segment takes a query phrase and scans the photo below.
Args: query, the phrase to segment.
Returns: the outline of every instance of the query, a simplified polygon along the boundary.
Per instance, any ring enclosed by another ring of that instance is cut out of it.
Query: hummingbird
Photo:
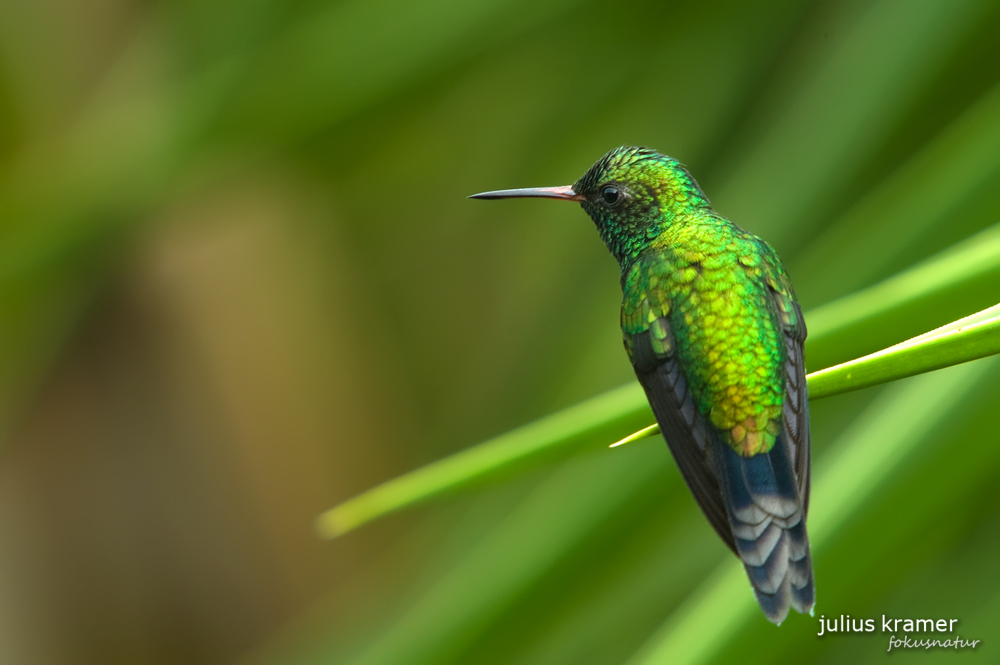
[[[621,328],[625,349],[679,470],[712,527],[743,564],[759,606],[770,621],[780,625],[791,608],[806,614],[814,608],[814,583],[806,525],[810,478],[810,440],[803,346],[808,331],[787,274],[773,247],[716,212],[688,169],[677,160],[649,148],[622,146],[605,154],[572,186],[498,190],[470,196],[479,199],[535,197],[578,202],[593,220],[603,241],[621,266]]]

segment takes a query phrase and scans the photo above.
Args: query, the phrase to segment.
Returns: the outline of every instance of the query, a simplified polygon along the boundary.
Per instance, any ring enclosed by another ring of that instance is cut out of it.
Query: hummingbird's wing
[[[810,438],[808,404],[804,358],[804,344],[807,334],[805,322],[799,305],[787,276],[782,269],[775,253],[768,247],[769,252],[765,255],[766,279],[776,318],[780,323],[786,350],[785,398],[783,405],[783,432],[789,445],[798,483],[798,488],[803,504],[803,520],[808,512],[810,481]]]
[[[665,293],[633,281],[632,285],[625,283],[621,322],[625,347],[669,448],[685,481],[703,512],[719,536],[733,552],[738,553],[719,485],[713,469],[707,461],[711,425],[697,409],[676,355],[669,319],[669,303]]]

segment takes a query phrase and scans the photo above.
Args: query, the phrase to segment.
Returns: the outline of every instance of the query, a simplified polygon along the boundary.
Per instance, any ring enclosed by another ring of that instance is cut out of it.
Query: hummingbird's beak
[[[468,198],[481,199],[494,199],[517,198],[531,197],[555,199],[581,202],[586,200],[585,196],[575,193],[571,186],[526,188],[490,191],[469,196]]]

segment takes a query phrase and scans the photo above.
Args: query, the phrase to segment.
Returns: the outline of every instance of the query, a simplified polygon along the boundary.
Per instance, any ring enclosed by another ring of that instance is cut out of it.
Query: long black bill
[[[533,197],[575,201],[586,201],[585,197],[575,192],[571,186],[561,186],[559,187],[523,188],[517,189],[499,190],[475,194],[468,197],[474,199],[494,199],[517,198]]]

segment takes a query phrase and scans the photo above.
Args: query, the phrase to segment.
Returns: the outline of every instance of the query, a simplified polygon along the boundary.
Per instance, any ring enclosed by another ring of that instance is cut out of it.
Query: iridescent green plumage
[[[790,316],[795,316],[790,290],[777,257],[769,246],[702,207],[676,216],[672,224],[649,243],[648,249],[630,263],[624,278],[621,323],[628,349],[630,337],[650,329],[654,351],[665,356],[668,346],[675,348],[690,380],[700,413],[707,415],[714,427],[728,432],[727,443],[746,456],[771,449],[779,429],[784,389],[784,367],[787,357],[781,338],[780,322],[771,315],[769,301],[776,290],[788,299]]]
[[[680,470],[713,527],[744,564],[761,607],[771,621],[782,622],[790,606],[803,613],[812,609],[814,594],[805,520],[809,486],[809,432],[803,349],[806,329],[790,283],[775,252],[768,244],[717,214],[694,179],[679,162],[649,149],[621,147],[606,154],[571,187],[493,192],[478,197],[539,196],[580,201],[621,267],[623,296],[621,322],[624,345]]]

